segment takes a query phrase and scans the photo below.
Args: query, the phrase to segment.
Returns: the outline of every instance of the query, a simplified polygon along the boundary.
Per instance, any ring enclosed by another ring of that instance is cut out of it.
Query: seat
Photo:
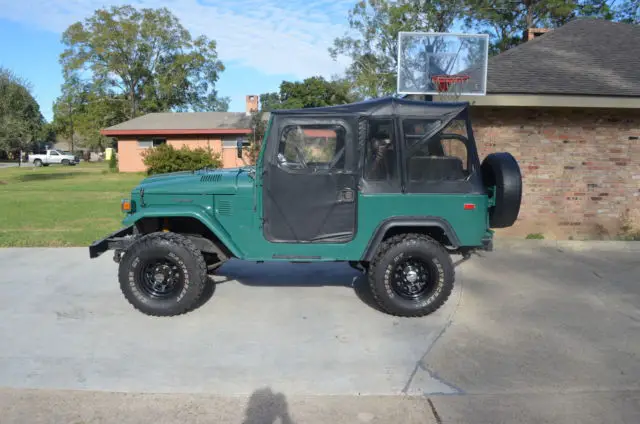
[[[464,169],[464,165],[461,159],[457,157],[447,156],[413,156],[409,162],[409,179],[412,181],[434,181],[461,180],[467,177]]]

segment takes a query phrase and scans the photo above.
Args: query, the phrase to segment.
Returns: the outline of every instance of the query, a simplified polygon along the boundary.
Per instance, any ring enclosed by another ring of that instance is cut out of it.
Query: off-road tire
[[[368,272],[368,279],[373,298],[382,311],[391,315],[406,317],[419,317],[428,315],[434,312],[444,304],[452,292],[455,278],[455,271],[450,255],[439,242],[426,235],[409,233],[393,236],[382,243],[370,265]],[[401,259],[405,259],[413,256],[428,264],[435,278],[433,289],[429,290],[426,298],[411,300],[402,297],[393,289],[391,281],[395,266]]]
[[[202,296],[208,281],[206,263],[201,253],[191,241],[185,237],[175,233],[164,232],[146,235],[142,237],[129,247],[122,257],[119,266],[119,279],[121,291],[129,303],[136,309],[145,314],[153,316],[176,316],[190,311],[198,302]],[[142,288],[143,282],[141,276],[143,267],[153,261],[165,259],[170,260],[177,264],[182,276],[181,280],[182,287],[179,292],[166,299],[158,299],[144,292]]]

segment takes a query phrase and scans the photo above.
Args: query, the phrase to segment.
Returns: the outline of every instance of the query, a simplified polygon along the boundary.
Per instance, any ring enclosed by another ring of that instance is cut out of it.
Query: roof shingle
[[[640,26],[597,19],[578,19],[489,59],[488,68],[487,94],[545,94],[568,95],[625,96],[640,96]]]
[[[251,116],[241,112],[187,112],[175,113],[169,112],[167,113],[150,113],[108,128],[107,131],[142,130],[200,130],[223,129],[247,129],[251,127]]]

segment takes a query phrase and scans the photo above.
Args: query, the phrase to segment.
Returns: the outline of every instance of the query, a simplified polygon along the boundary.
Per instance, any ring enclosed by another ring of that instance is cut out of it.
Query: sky
[[[347,13],[356,0],[105,0],[0,0],[0,65],[10,69],[31,83],[33,95],[39,103],[43,114],[49,122],[52,118],[52,105],[59,93],[62,80],[59,56],[64,48],[60,41],[61,35],[68,26],[91,15],[95,9],[110,5],[129,4],[139,7],[167,7],[195,37],[203,34],[216,41],[218,53],[226,68],[216,86],[220,95],[231,98],[229,111],[245,111],[245,95],[276,91],[283,80],[299,80],[316,75],[327,77],[344,72],[347,62],[332,60],[327,50],[335,38],[341,36],[348,30]]]

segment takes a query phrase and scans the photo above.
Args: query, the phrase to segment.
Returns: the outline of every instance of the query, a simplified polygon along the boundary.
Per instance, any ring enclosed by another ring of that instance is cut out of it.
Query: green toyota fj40
[[[454,266],[450,254],[469,256],[474,249],[492,250],[492,228],[509,227],[517,220],[521,202],[521,176],[518,164],[510,153],[492,153],[480,162],[469,116],[469,103],[439,103],[400,99],[391,97],[346,105],[271,112],[257,165],[231,169],[206,169],[152,176],[142,181],[123,202],[124,228],[89,246],[91,259],[112,248],[115,262],[119,263],[119,283],[124,296],[138,311],[155,316],[173,316],[193,310],[208,283],[207,275],[232,258],[250,261],[326,262],[343,261],[367,274],[373,297],[384,312],[400,316],[424,316],[437,310],[448,298],[454,285]]]

